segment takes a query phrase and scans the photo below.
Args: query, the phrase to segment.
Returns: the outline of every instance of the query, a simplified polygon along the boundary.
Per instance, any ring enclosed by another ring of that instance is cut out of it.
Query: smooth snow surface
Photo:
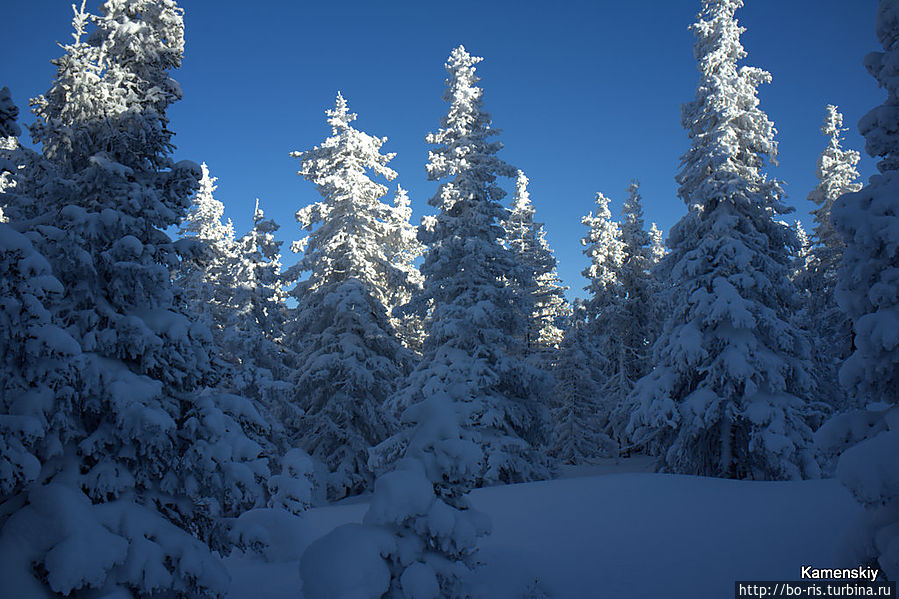
[[[642,598],[732,597],[734,580],[798,580],[801,565],[812,564],[822,567],[855,566],[839,562],[838,548],[843,535],[861,509],[838,481],[759,482],[641,473],[578,476],[574,471],[566,473],[571,478],[479,489],[469,495],[475,508],[491,516],[493,533],[482,540],[479,557],[486,565],[476,574],[477,596],[492,599],[519,599],[524,589],[539,577],[540,587],[556,599],[582,599],[587,597]],[[368,507],[364,502],[308,510],[299,519],[282,512],[267,524],[277,531],[291,526],[292,535],[274,535],[276,545],[266,554],[284,556],[284,562],[264,563],[259,557],[233,556],[225,561],[232,575],[231,598],[297,599],[300,581],[297,557],[315,539],[343,523],[360,522]]]

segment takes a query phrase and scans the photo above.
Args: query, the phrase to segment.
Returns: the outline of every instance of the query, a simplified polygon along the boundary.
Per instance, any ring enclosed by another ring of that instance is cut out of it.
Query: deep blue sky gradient
[[[544,221],[571,296],[583,295],[582,216],[592,209],[596,190],[613,198],[612,211],[618,213],[630,178],[640,179],[647,222],[656,221],[666,232],[685,210],[673,180],[688,141],[680,125],[680,104],[693,98],[698,77],[689,27],[700,7],[699,0],[537,2],[533,0],[381,2],[210,1],[184,0],[187,48],[183,67],[175,73],[185,96],[170,112],[179,158],[206,162],[219,181],[217,195],[240,234],[251,225],[254,198],[280,223],[286,264],[296,260],[287,248],[300,235],[292,213],[318,197],[313,186],[296,175],[298,164],[288,153],[318,145],[329,133],[324,113],[340,89],[358,116],[357,128],[389,139],[384,150],[398,153],[391,165],[412,197],[414,221],[435,210],[426,204],[437,184],[426,180],[427,132],[435,131],[443,114],[444,60],[458,43],[485,59],[479,68],[486,106],[505,145],[500,157],[527,173],[538,220]],[[760,89],[761,105],[778,127],[779,166],[767,172],[785,182],[790,204],[810,230],[808,192],[815,184],[815,163],[825,141],[819,130],[827,102],[839,105],[849,129],[845,146],[864,150],[855,123],[886,96],[861,66],[865,53],[879,48],[874,35],[876,0],[749,0],[738,16],[747,31],[742,38],[749,55],[745,63],[770,70],[774,82]],[[69,41],[71,10],[66,0],[4,0],[5,27],[0,39],[0,86],[9,86],[25,123],[32,122],[27,99],[48,90],[56,69],[48,61],[61,53],[55,41]],[[874,172],[874,161],[863,153],[861,172],[865,179]]]

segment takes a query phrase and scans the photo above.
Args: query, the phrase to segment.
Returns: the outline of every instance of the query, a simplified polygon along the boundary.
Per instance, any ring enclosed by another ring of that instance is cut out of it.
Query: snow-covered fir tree
[[[201,166],[202,176],[192,204],[180,226],[178,233],[184,239],[196,241],[192,244],[180,243],[180,249],[184,255],[179,267],[176,280],[190,312],[197,315],[212,331],[219,347],[225,322],[231,310],[230,300],[233,279],[232,269],[237,260],[237,249],[233,226],[230,220],[223,222],[224,205],[214,197],[217,178],[211,176],[207,166],[204,162]]]
[[[235,391],[262,400],[276,428],[297,422],[298,413],[291,394],[292,386],[289,382],[292,357],[281,342],[286,316],[286,293],[282,284],[280,247],[283,243],[274,237],[280,227],[274,220],[266,218],[257,198],[254,209],[253,228],[236,241],[236,261],[231,269],[231,283],[230,308],[222,341],[226,354],[235,366],[232,382]]]
[[[585,289],[589,295],[584,303],[586,344],[581,348],[590,358],[587,363],[594,382],[601,388],[606,385],[613,373],[614,363],[612,359],[615,343],[613,326],[619,304],[620,281],[618,275],[625,258],[624,248],[618,223],[613,220],[609,205],[610,199],[598,192],[595,197],[596,210],[583,217],[581,221],[589,230],[581,242],[584,247],[584,252],[590,262],[582,274],[589,282]],[[604,404],[602,421],[607,422],[610,406]]]
[[[845,398],[837,383],[837,368],[851,351],[851,324],[836,302],[834,294],[837,283],[837,272],[845,244],[831,223],[831,212],[834,201],[845,193],[859,190],[863,186],[857,182],[859,175],[855,167],[860,158],[857,151],[841,149],[842,116],[834,105],[827,105],[827,112],[821,131],[828,139],[828,144],[819,157],[816,172],[819,182],[807,198],[819,207],[813,211],[815,224],[810,245],[803,260],[804,266],[797,281],[805,295],[804,314],[806,325],[816,338],[815,348],[818,393],[837,409],[841,408]]]
[[[506,193],[495,183],[498,176],[515,177],[516,171],[495,155],[503,145],[490,139],[497,134],[483,108],[482,89],[476,86],[475,65],[482,60],[460,46],[454,50],[445,66],[449,75],[443,99],[450,104],[448,115],[441,119],[441,128],[426,138],[432,146],[427,167],[429,179],[442,182],[430,204],[440,210],[431,226],[421,229],[420,237],[428,249],[421,271],[425,278],[424,288],[417,300],[419,307],[429,307],[423,358],[404,388],[390,402],[397,415],[434,393],[447,394],[458,413],[460,427],[471,430],[483,447],[486,457],[476,484],[540,479],[549,476],[547,462],[537,448],[545,441],[543,396],[548,381],[546,375],[523,361],[526,324],[524,308],[529,302],[520,295],[522,267],[511,250],[501,244],[504,233],[501,223],[509,215],[499,202]]]
[[[673,227],[669,238],[672,294],[670,313],[654,349],[654,370],[638,382],[629,399],[633,406],[629,429],[635,441],[661,454],[660,466],[667,471],[735,478],[776,479],[816,476],[818,469],[811,452],[810,405],[807,398],[812,385],[807,337],[790,320],[798,296],[790,279],[790,247],[796,243],[788,227],[773,219],[786,211],[779,183],[763,176],[761,168],[777,154],[773,125],[758,107],[757,86],[771,79],[763,69],[737,66],[745,55],[735,14],[743,0],[704,0],[698,20],[692,27],[697,39],[694,49],[701,75],[695,100],[683,107],[682,122],[692,142],[678,175],[679,194],[689,208],[687,214]]]
[[[591,374],[589,365],[594,358],[585,348],[592,348],[591,341],[586,333],[586,312],[582,303],[578,302],[574,308],[570,324],[566,329],[553,370],[556,383],[551,420],[553,425],[549,453],[564,464],[577,465],[593,463],[599,459],[617,455],[619,447],[605,432],[608,405],[601,401],[602,389]]]
[[[397,264],[397,238],[403,234],[397,213],[406,214],[402,199],[396,208],[381,201],[388,188],[370,178],[369,173],[392,181],[397,174],[386,165],[394,155],[380,153],[386,138],[374,137],[351,127],[357,115],[350,113],[343,96],[338,93],[334,108],[326,112],[333,134],[314,149],[291,154],[302,162],[299,174],[316,185],[323,200],[299,209],[296,220],[311,233],[293,245],[304,253],[292,272],[309,274],[291,292],[298,304],[286,330],[287,343],[297,355],[296,400],[305,413],[299,440],[304,448],[330,468],[329,494],[333,499],[361,492],[369,486],[374,478],[367,464],[369,448],[385,439],[392,430],[392,421],[383,404],[407,371],[410,356],[400,343],[388,319],[387,306],[398,296],[393,287],[409,284],[409,272]]]
[[[264,426],[245,399],[200,392],[210,378],[209,331],[179,311],[169,273],[178,260],[165,229],[179,223],[199,182],[200,168],[191,162],[173,164],[166,110],[181,94],[169,71],[179,66],[183,50],[182,10],[171,0],[107,0],[97,17],[76,9],[75,38],[57,64],[57,78],[49,93],[35,102],[34,138],[42,144],[48,167],[22,171],[23,189],[54,193],[17,199],[16,235],[4,233],[4,259],[24,277],[10,301],[25,301],[35,341],[6,348],[28,361],[22,371],[32,391],[20,394],[14,387],[2,402],[5,417],[15,414],[29,438],[31,456],[16,483],[25,485],[14,498],[3,494],[0,521],[0,578],[36,597],[52,593],[77,596],[126,594],[146,597],[162,592],[190,596],[223,595],[228,577],[209,545],[224,549],[224,518],[266,501],[267,462],[259,446],[246,437],[245,427]],[[47,259],[31,258],[30,273],[21,272],[22,260],[32,253],[22,236]],[[47,365],[65,357],[71,366],[63,379]],[[96,27],[85,42],[90,22]]]
[[[502,144],[489,139],[497,133],[483,108],[482,89],[476,86],[475,66],[480,61],[461,46],[453,50],[445,66],[449,76],[443,99],[451,104],[439,130],[426,138],[434,145],[427,168],[430,179],[442,182],[431,202],[440,212],[419,234],[429,248],[421,270],[426,282],[416,304],[430,310],[426,322],[427,335],[420,364],[390,402],[406,427],[376,448],[372,462],[390,470],[379,476],[364,524],[341,527],[309,547],[300,564],[309,599],[338,596],[347,583],[346,570],[356,566],[340,556],[367,551],[381,571],[371,590],[371,596],[466,597],[465,578],[475,564],[477,538],[489,531],[489,522],[469,506],[467,490],[489,482],[525,480],[549,476],[546,460],[535,446],[543,442],[541,398],[544,378],[522,360],[522,339],[526,325],[508,277],[520,271],[510,250],[501,246],[501,220],[508,215],[499,202],[505,193],[496,185],[497,176],[515,176],[515,171],[496,156]]]
[[[610,375],[603,388],[603,393],[609,406],[616,406],[626,398],[636,381],[650,370],[649,351],[656,328],[656,314],[654,310],[654,292],[651,272],[652,264],[651,247],[652,239],[644,227],[643,212],[638,182],[634,179],[627,188],[628,195],[623,204],[620,232],[622,259],[617,271],[617,289],[610,298],[613,303],[608,310],[609,318],[604,318],[603,326],[609,331],[606,356],[611,362]],[[623,439],[626,422],[625,418],[611,418],[610,423],[614,438]]]
[[[806,294],[807,290],[801,282],[808,276],[809,266],[811,256],[810,252],[811,246],[807,233],[800,220],[795,220],[790,226],[796,239],[796,244],[793,254],[791,278],[799,285],[802,292]],[[807,300],[803,297],[803,303]]]
[[[416,353],[420,353],[424,339],[423,319],[416,311],[403,309],[422,288],[423,278],[415,263],[423,254],[425,250],[424,246],[418,239],[418,230],[411,222],[412,211],[408,192],[398,185],[393,202],[393,209],[390,219],[394,227],[392,236],[386,243],[384,250],[391,259],[397,276],[394,281],[388,282],[386,307],[390,316],[390,322],[404,346]]]
[[[285,314],[284,295],[281,286],[279,242],[271,234],[279,228],[255,205],[253,229],[240,239],[235,239],[232,221],[223,222],[224,205],[214,197],[216,178],[211,176],[204,162],[199,190],[178,231],[182,237],[177,243],[182,259],[176,274],[176,281],[189,312],[210,328],[215,348],[219,389],[248,397],[256,401],[265,418],[273,428],[283,432],[285,423],[296,422],[297,411],[288,400],[288,357],[277,341],[280,336]],[[284,442],[284,434],[273,435]],[[277,444],[286,449],[286,442]],[[264,443],[274,439],[259,439]]]
[[[658,228],[656,223],[652,222],[648,233],[650,238],[650,258],[652,266],[654,267],[660,263],[667,254],[664,237],[662,230]]]
[[[896,467],[896,456],[899,449],[899,150],[899,48],[899,1],[881,0],[877,13],[876,34],[885,51],[868,54],[864,61],[867,69],[887,92],[887,100],[864,115],[859,124],[860,133],[865,136],[868,155],[879,158],[878,171],[861,190],[844,194],[833,203],[832,224],[845,242],[836,293],[837,301],[853,323],[854,350],[839,371],[840,382],[865,409],[842,417],[843,438],[857,441],[839,460],[836,474],[866,509],[862,520],[852,526],[855,544],[847,558],[878,566],[890,581],[899,577],[899,472]]]
[[[504,242],[513,252],[521,266],[527,270],[523,278],[527,286],[519,291],[526,295],[527,313],[526,351],[530,354],[540,354],[559,347],[561,341],[568,308],[564,295],[565,289],[556,271],[556,259],[547,242],[543,223],[533,221],[535,213],[527,188],[528,179],[523,171],[518,170],[511,211],[502,224],[505,230]]]
[[[670,288],[668,284],[668,272],[670,267],[667,262],[668,251],[662,230],[653,222],[648,232],[650,240],[650,246],[649,250],[653,313],[653,324],[650,339],[654,342],[660,332],[662,324],[668,313],[667,307],[670,302]]]

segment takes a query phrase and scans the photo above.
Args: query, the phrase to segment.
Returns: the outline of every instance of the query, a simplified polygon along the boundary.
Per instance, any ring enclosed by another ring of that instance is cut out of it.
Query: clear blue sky
[[[701,6],[699,0],[653,0],[645,2],[503,0],[499,1],[333,2],[184,0],[187,45],[183,67],[174,74],[185,96],[170,112],[179,159],[204,160],[219,179],[217,195],[240,234],[250,226],[254,199],[280,223],[286,263],[294,262],[288,243],[300,235],[292,213],[318,197],[313,186],[296,175],[298,164],[287,153],[316,146],[329,134],[324,113],[341,89],[364,132],[390,138],[384,150],[398,153],[391,166],[399,172],[398,182],[410,190],[416,221],[434,210],[426,204],[437,185],[425,180],[426,132],[435,131],[443,114],[444,62],[452,48],[461,43],[473,54],[485,57],[479,68],[486,106],[506,146],[500,156],[529,175],[532,200],[558,258],[560,274],[575,296],[583,294],[580,216],[590,211],[596,190],[611,196],[616,214],[630,178],[641,180],[647,224],[654,220],[666,231],[685,212],[673,179],[688,141],[680,125],[680,104],[693,98],[698,77],[688,27]],[[815,163],[825,141],[819,130],[827,102],[841,106],[848,128],[846,147],[864,150],[856,125],[862,115],[886,96],[861,66],[865,53],[879,48],[874,34],[875,0],[749,0],[739,14],[748,63],[771,71],[774,83],[760,88],[761,105],[779,130],[780,165],[768,173],[785,181],[790,203],[810,229],[808,192],[815,183]],[[69,41],[71,12],[68,0],[4,0],[4,32],[0,39],[0,86],[8,85],[28,124],[27,99],[47,91],[55,71],[49,60],[61,54],[55,41]],[[861,172],[865,179],[874,171],[874,161],[863,154]]]

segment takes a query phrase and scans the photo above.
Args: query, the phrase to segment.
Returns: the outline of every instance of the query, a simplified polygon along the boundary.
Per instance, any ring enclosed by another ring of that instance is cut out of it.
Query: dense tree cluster
[[[18,109],[0,88],[0,570],[1,583],[34,596],[223,596],[228,585],[221,559],[233,549],[259,550],[264,541],[243,524],[270,509],[300,513],[311,505],[371,493],[364,522],[340,527],[311,544],[301,562],[305,597],[462,598],[489,522],[467,499],[476,487],[549,479],[562,469],[638,452],[655,457],[662,472],[771,481],[836,474],[866,508],[851,549],[859,563],[877,563],[891,577],[899,576],[899,477],[893,464],[899,444],[899,157],[898,3],[882,0],[876,29],[884,49],[864,61],[889,96],[859,123],[880,172],[864,186],[858,180],[859,153],[841,148],[842,114],[827,105],[811,235],[780,220],[790,212],[780,182],[765,174],[777,156],[774,125],[759,106],[757,87],[772,80],[763,69],[739,65],[746,56],[736,15],[743,0],[704,0],[693,29],[700,76],[695,98],[682,107],[682,124],[691,142],[676,178],[686,211],[666,240],[655,223],[646,229],[638,181],[629,184],[616,219],[607,196],[597,192],[593,211],[583,217],[586,297],[569,302],[524,172],[505,162],[475,69],[482,59],[457,46],[446,61],[446,114],[426,140],[431,145],[426,171],[439,188],[428,203],[437,212],[413,226],[410,195],[398,185],[389,202],[387,183],[397,178],[383,138],[362,132],[341,93],[326,114],[331,133],[320,145],[291,153],[320,197],[297,208],[299,262],[282,269],[279,226],[256,205],[252,229],[239,237],[216,196],[216,180],[206,163],[176,162],[167,109],[182,96],[172,72],[181,65],[184,41],[183,13],[174,0],[105,0],[98,15],[75,9],[73,41],[64,46],[51,89],[33,100],[35,153],[19,143]],[[363,584],[353,572],[361,562],[371,567]],[[510,202],[502,181],[515,180]]]

